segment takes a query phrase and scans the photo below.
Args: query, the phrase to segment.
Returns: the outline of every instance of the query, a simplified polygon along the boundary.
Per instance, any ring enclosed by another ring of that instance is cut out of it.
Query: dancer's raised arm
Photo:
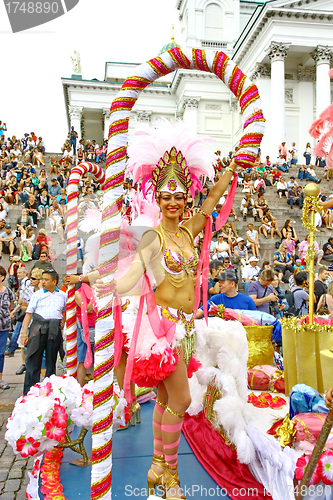
[[[188,221],[184,224],[191,232],[194,237],[198,235],[202,230],[206,223],[206,217],[201,213],[201,211],[210,215],[211,215],[216,205],[221,197],[222,197],[228,186],[237,166],[235,162],[232,162],[225,170],[223,175],[210,191],[199,212]]]

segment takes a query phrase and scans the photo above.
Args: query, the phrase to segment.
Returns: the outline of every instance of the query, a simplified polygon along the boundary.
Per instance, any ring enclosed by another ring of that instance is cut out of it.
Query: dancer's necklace
[[[180,236],[180,234],[179,227],[177,231],[172,231],[166,228],[161,224],[160,225],[166,232],[175,234],[178,239]]]
[[[181,230],[181,233],[183,241],[183,245],[181,245],[176,241],[172,238],[171,234],[167,234],[165,233],[169,231],[161,224],[160,224],[166,236],[178,247],[181,252],[181,253],[184,257],[184,251],[186,243],[183,232]],[[176,232],[170,231],[170,233],[174,233]]]

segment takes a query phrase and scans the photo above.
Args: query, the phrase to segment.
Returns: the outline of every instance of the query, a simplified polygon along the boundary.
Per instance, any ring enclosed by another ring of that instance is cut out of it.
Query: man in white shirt
[[[246,193],[246,196],[242,199],[241,206],[241,210],[243,217],[244,222],[249,214],[254,216],[254,220],[257,221],[257,211],[255,207],[254,206],[254,202],[252,198],[250,193]]]
[[[72,164],[73,162],[74,154],[71,147],[67,147],[67,148],[64,152],[63,159],[68,159]]]
[[[29,148],[32,146],[34,149],[36,145],[34,140],[30,137],[29,136],[27,142],[27,146],[25,150],[25,151],[29,151]]]
[[[22,154],[17,144],[14,144],[13,150],[12,148],[10,152],[10,153],[14,155],[17,160],[18,158],[18,157],[22,155]]]
[[[321,182],[321,178],[320,180],[316,177],[316,173],[312,165],[309,165],[309,167],[307,169],[309,176],[308,180],[309,180],[316,183],[320,183]]]
[[[59,278],[57,272],[52,269],[46,269],[42,275],[42,288],[33,294],[30,300],[22,326],[21,341],[27,347],[26,356],[26,371],[24,385],[24,394],[26,395],[32,386],[39,382],[40,378],[40,372],[44,351],[46,352],[46,378],[56,373],[56,361],[58,352],[63,353],[63,348],[62,327],[64,323],[63,313],[66,308],[66,295],[63,291],[59,290],[57,285]],[[29,340],[27,333],[29,327]]]
[[[283,172],[288,172],[289,170],[289,169],[286,163],[286,160],[282,154],[280,154],[276,161],[277,169]]]
[[[261,269],[259,265],[258,267],[259,258],[253,256],[249,259],[249,263],[245,266],[244,267],[242,271],[242,278],[244,290],[246,294],[247,296],[248,294],[248,289],[250,285],[258,276]]]

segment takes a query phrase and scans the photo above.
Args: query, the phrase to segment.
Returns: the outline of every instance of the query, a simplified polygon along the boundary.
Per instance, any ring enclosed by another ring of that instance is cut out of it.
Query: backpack
[[[32,259],[35,260],[39,260],[41,251],[41,246],[40,244],[36,244],[33,251],[32,255]]]
[[[299,317],[301,311],[303,306],[307,299],[303,299],[302,303],[298,309],[296,309],[295,304],[295,300],[294,296],[295,292],[299,290],[299,288],[297,288],[297,289],[293,291],[287,290],[285,293],[285,297],[288,303],[289,307],[287,311],[285,311],[284,316],[288,317],[290,316],[294,316]]]

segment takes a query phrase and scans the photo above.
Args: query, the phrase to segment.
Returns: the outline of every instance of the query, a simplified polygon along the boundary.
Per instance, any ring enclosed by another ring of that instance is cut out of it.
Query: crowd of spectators
[[[0,388],[5,389],[9,386],[2,379],[4,355],[13,356],[16,349],[20,346],[22,355],[22,366],[17,370],[17,374],[23,374],[27,369],[24,346],[22,342],[22,329],[31,297],[43,284],[43,288],[48,287],[52,290],[57,284],[58,278],[54,268],[56,261],[56,252],[64,251],[67,217],[67,194],[66,189],[71,168],[80,161],[84,160],[98,162],[105,160],[107,145],[106,141],[100,146],[94,141],[78,141],[78,148],[73,148],[74,143],[71,139],[72,128],[62,149],[62,155],[52,155],[47,166],[45,156],[45,146],[42,137],[37,137],[35,133],[25,134],[21,140],[15,136],[4,136],[7,129],[6,124],[0,123],[0,260],[3,255],[8,255],[10,262],[8,269],[0,265],[0,309],[5,311],[3,315],[6,320],[0,326]],[[87,209],[99,211],[101,193],[98,184],[86,173],[79,183],[79,217],[84,217]],[[53,359],[50,366],[44,358],[42,366],[42,374],[51,374],[56,367]],[[18,205],[19,215],[13,218],[13,207]],[[80,238],[79,257],[83,258]],[[7,338],[13,329],[10,341],[7,346]],[[39,375],[34,372],[28,379]],[[1,284],[6,280],[7,286]]]
[[[228,193],[224,193],[213,211],[213,237],[210,247],[209,303],[237,309],[251,309],[269,313],[280,319],[289,309],[285,290],[294,292],[297,314],[306,314],[308,299],[305,256],[309,243],[309,237],[299,240],[292,219],[287,219],[281,230],[274,212],[276,204],[283,200],[287,208],[302,208],[304,199],[303,181],[311,180],[320,183],[308,158],[311,153],[307,145],[304,152],[305,165],[299,165],[297,150],[294,142],[288,151],[283,142],[273,163],[268,155],[262,163],[259,156],[253,167],[245,170],[238,168],[238,190],[243,193],[240,207],[234,206],[224,227],[218,233],[214,224]],[[25,134],[23,138],[5,137],[6,125],[0,123],[1,168],[0,191],[0,258],[7,253],[11,261],[8,270],[0,266],[0,300],[9,311],[10,319],[0,332],[0,389],[8,386],[2,379],[3,357],[8,335],[14,319],[15,326],[6,354],[11,357],[19,345],[22,353],[22,365],[17,373],[23,373],[26,369],[23,345],[20,339],[21,329],[26,334],[25,318],[32,295],[45,283],[51,294],[59,280],[53,268],[55,258],[54,245],[63,245],[65,241],[67,214],[67,185],[71,168],[82,161],[104,162],[107,154],[107,140],[100,145],[94,141],[80,139],[72,126],[61,149],[62,155],[51,155],[48,167],[45,162],[45,143],[33,133]],[[321,309],[333,311],[333,290],[330,284],[333,277],[333,237],[328,239],[322,250],[316,243],[315,256],[318,267],[318,278],[316,282],[316,302]],[[79,182],[78,216],[83,219],[91,210],[100,211],[100,186],[86,173]],[[194,200],[189,194],[183,218],[184,222],[194,216],[207,196],[212,185],[208,182]],[[135,191],[140,186],[133,186],[132,178],[126,178],[123,190],[123,213],[131,222],[131,207]],[[232,150],[224,159],[217,150],[215,172],[217,181],[234,156]],[[262,238],[276,240],[275,252],[265,256],[268,260],[263,261]],[[331,210],[326,210],[316,222],[318,229],[322,226],[332,229]],[[6,221],[13,205],[20,205],[20,214],[15,224]],[[200,254],[204,233],[195,238],[195,244]],[[286,181],[283,175],[291,168],[299,170]],[[270,205],[268,193],[276,193],[276,201]],[[327,268],[320,263],[323,259],[332,263]],[[317,162],[327,173],[323,158]],[[32,381],[40,374],[35,372],[28,375]],[[33,260],[33,265],[28,273],[26,263]],[[45,366],[48,374],[55,367]],[[6,277],[8,288],[1,285]],[[83,258],[81,246],[78,255]],[[41,361],[38,354],[38,371]],[[5,299],[1,297],[6,289]]]

